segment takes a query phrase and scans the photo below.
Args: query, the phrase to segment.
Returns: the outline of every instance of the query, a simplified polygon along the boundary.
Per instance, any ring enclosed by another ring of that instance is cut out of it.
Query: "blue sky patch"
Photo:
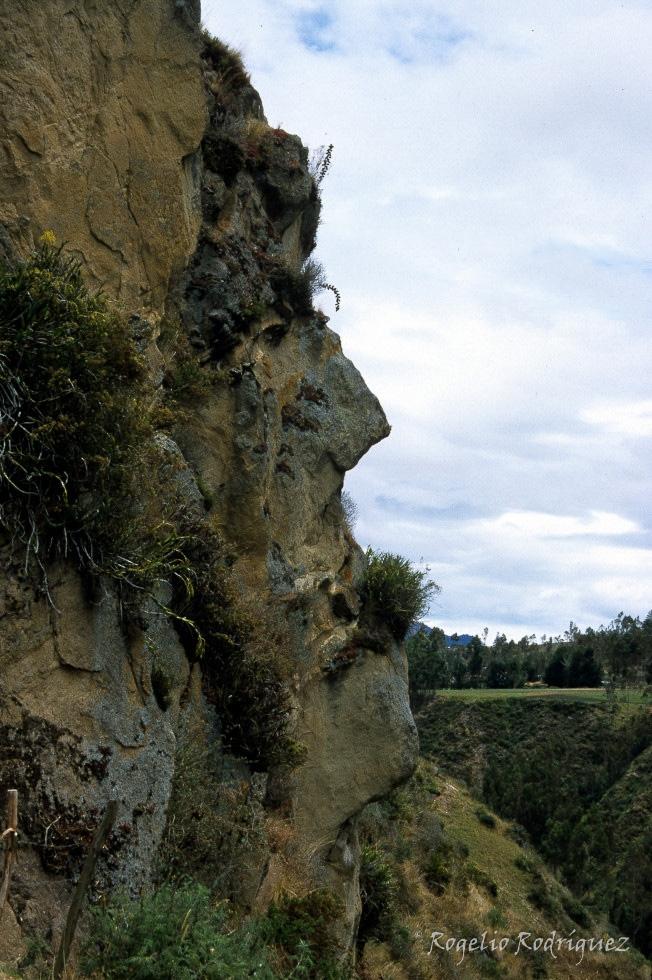
[[[475,36],[472,32],[443,15],[435,14],[430,17],[417,20],[411,17],[387,49],[389,54],[403,64],[430,62],[441,63],[446,62],[461,45]]]
[[[637,272],[648,275],[652,272],[652,260],[621,251],[614,247],[586,244],[580,244],[569,241],[551,239],[536,246],[532,251],[533,256],[560,259],[567,263],[577,260],[597,268],[619,271],[632,272]]]
[[[416,505],[402,501],[394,497],[383,495],[376,495],[375,500],[378,507],[383,511],[397,515],[425,520],[465,520],[474,519],[480,516],[480,512],[474,505],[464,502],[459,502],[443,507]]]
[[[297,19],[297,30],[299,39],[308,49],[319,53],[334,50],[336,45],[332,35],[332,29],[334,22],[334,18],[324,7],[300,13]]]

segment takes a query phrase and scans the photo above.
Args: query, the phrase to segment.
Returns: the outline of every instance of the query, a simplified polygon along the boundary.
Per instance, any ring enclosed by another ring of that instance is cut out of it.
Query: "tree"
[[[416,709],[423,705],[436,690],[449,687],[451,682],[450,673],[446,655],[445,636],[442,630],[435,628],[428,635],[422,629],[406,641],[406,651],[408,660],[410,697],[412,705]]]
[[[563,654],[561,650],[557,650],[553,658],[548,664],[544,673],[544,681],[548,686],[555,687],[563,687],[567,685],[567,672]]]
[[[525,672],[525,679],[530,682],[533,682],[539,680],[540,676],[539,664],[537,655],[535,651],[529,650],[523,662],[523,668]]]
[[[483,652],[483,644],[477,635],[473,636],[467,648],[469,655],[468,667],[469,683],[470,687],[475,688],[479,687],[481,683],[482,673],[484,663]]]
[[[452,686],[459,689],[465,687],[468,674],[467,664],[457,648],[449,651],[448,663],[449,669],[449,674]]]
[[[496,688],[509,688],[513,686],[513,676],[509,666],[504,660],[496,659],[491,662],[487,671],[486,684],[487,688],[495,689]]]
[[[583,648],[578,646],[574,651],[567,672],[566,684],[570,687],[599,687],[602,682],[602,670],[595,658],[593,648],[589,646]]]
[[[642,625],[639,619],[626,615],[621,611],[603,632],[603,642],[606,648],[606,657],[612,677],[619,680],[625,685],[632,680],[636,681],[642,678],[643,632]]]

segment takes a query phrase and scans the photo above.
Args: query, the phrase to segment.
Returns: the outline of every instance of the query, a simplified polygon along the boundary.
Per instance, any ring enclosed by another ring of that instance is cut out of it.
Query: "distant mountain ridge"
[[[445,634],[445,638],[447,647],[454,647],[459,646],[466,647],[471,641],[474,635],[463,633],[465,634],[455,634],[449,635]],[[421,631],[428,633],[432,633],[432,628],[423,622],[417,621],[409,628],[406,639]]]

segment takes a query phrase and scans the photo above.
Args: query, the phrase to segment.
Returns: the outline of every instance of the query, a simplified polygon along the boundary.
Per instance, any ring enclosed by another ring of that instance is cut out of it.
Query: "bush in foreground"
[[[93,910],[90,939],[86,944],[81,964],[86,974],[110,977],[114,980],[223,980],[227,977],[255,977],[261,980],[273,980],[278,976],[270,965],[267,951],[255,928],[228,929],[226,905],[213,903],[207,888],[197,884],[188,884],[179,888],[166,886],[137,902],[123,896]]]
[[[318,890],[300,899],[286,897],[272,904],[266,916],[238,926],[229,921],[228,903],[214,901],[209,890],[201,884],[189,880],[180,886],[164,885],[155,892],[136,901],[122,894],[92,910],[89,937],[82,952],[81,965],[85,975],[109,977],[113,980],[222,980],[248,977],[269,980],[292,976],[296,980],[344,980],[350,972],[337,963],[338,945],[332,927],[343,910],[336,898],[327,890]]]

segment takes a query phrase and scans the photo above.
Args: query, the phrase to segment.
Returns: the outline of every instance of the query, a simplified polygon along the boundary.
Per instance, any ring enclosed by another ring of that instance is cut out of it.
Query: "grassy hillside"
[[[650,866],[652,815],[652,710],[624,706],[613,711],[605,704],[546,698],[492,698],[468,699],[437,697],[417,716],[423,752],[450,773],[465,781],[475,794],[504,817],[523,825],[542,855],[593,908],[606,910],[648,955],[652,952],[652,872]]]
[[[581,857],[576,866],[569,869],[577,889],[583,892],[592,903],[607,909],[609,913],[648,955],[652,955],[652,746],[637,756],[621,779],[589,810],[572,835],[573,852]]]
[[[555,929],[561,937],[599,937],[607,935],[605,917],[594,919],[555,878],[532,848],[519,842],[518,829],[481,806],[459,781],[440,774],[434,764],[423,759],[413,780],[388,801],[369,807],[362,823],[364,850],[362,886],[365,903],[361,925],[359,974],[368,980],[424,980],[431,977],[471,980],[488,977],[515,978],[610,978],[622,980],[650,978],[650,968],[639,954],[586,953],[580,964],[580,951],[555,950],[556,958],[541,950],[518,949],[519,932],[530,933],[529,946],[538,935],[546,939]],[[432,932],[443,933],[437,941],[443,946],[449,937],[468,940],[486,933],[485,944],[508,937],[509,943],[505,950],[468,951],[460,964],[461,953],[432,948]]]

